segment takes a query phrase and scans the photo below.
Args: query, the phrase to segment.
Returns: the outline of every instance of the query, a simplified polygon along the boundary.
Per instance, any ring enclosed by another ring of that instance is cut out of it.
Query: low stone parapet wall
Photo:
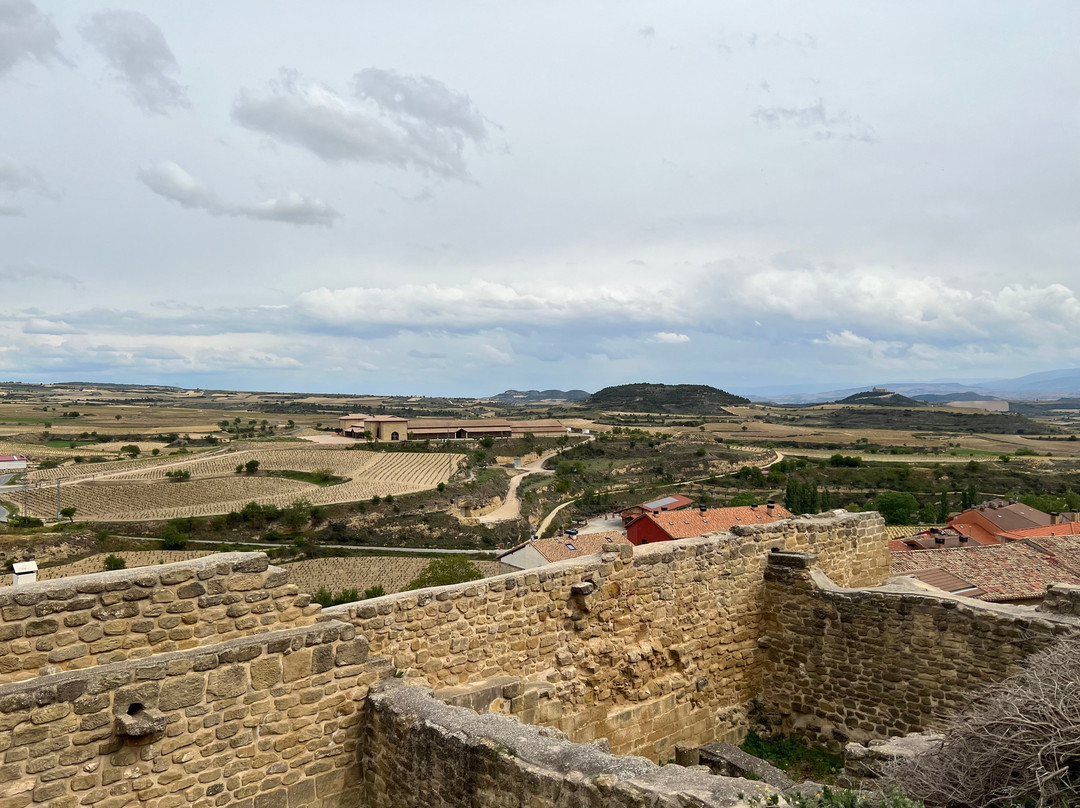
[[[164,565],[86,575],[0,588],[0,682],[21,680],[49,671],[77,669],[211,644],[252,633],[313,623],[319,609],[289,581],[286,571],[270,566],[264,553],[226,553]]]
[[[500,808],[526,804],[532,808],[641,808],[672,805],[702,808],[732,808],[752,805],[788,806],[780,792],[760,782],[714,775],[676,765],[661,767],[641,757],[621,757],[610,754],[604,744],[571,743],[562,733],[546,728],[523,725],[507,717],[491,714],[479,715],[465,708],[452,706],[433,698],[428,689],[389,679],[372,688],[363,711],[363,735],[358,750],[359,768],[364,785],[361,804],[370,808]]]

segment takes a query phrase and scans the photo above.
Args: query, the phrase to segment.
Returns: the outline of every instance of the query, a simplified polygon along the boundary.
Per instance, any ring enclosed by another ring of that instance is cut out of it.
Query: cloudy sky
[[[736,392],[804,384],[822,388],[897,380],[996,378],[1080,364],[1080,5],[1073,2],[588,2],[140,2],[0,0],[0,378],[29,381],[102,380],[248,389],[471,395],[517,388],[585,388],[634,381],[710,383]]]

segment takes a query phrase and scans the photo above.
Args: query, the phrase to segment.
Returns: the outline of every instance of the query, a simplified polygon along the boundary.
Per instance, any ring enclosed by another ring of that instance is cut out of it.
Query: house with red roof
[[[0,455],[0,471],[24,471],[27,467],[27,456],[17,455]]]
[[[991,501],[967,510],[948,520],[948,526],[981,544],[997,544],[1011,539],[1003,535],[1018,530],[1049,525],[1056,520],[1049,514],[1019,502],[1007,502],[1003,500],[991,500]]]
[[[682,495],[674,494],[655,499],[651,501],[628,507],[619,512],[625,527],[640,516],[646,513],[658,514],[667,511],[675,511],[693,505],[695,501]]]
[[[627,526],[627,537],[631,544],[637,545],[696,537],[719,531],[729,530],[737,525],[767,524],[792,517],[791,513],[781,506],[770,503],[765,506],[754,505],[741,507],[687,509],[673,512],[645,513],[639,516]]]
[[[547,564],[605,552],[616,546],[629,544],[625,535],[616,530],[529,540],[496,556],[504,573],[543,566]]]

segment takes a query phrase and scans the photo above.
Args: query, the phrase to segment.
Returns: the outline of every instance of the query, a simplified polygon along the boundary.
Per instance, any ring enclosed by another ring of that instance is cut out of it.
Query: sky
[[[0,379],[32,382],[86,380],[254,390],[469,396],[532,388],[587,389],[638,381],[711,384],[737,393],[804,385],[823,390],[891,380],[988,379],[1080,365],[1080,5],[1073,2],[650,2],[363,2],[231,0],[227,3],[0,0]]]

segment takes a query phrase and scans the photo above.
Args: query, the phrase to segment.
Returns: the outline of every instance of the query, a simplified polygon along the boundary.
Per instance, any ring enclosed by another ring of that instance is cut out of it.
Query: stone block
[[[247,677],[244,668],[239,665],[230,665],[210,672],[207,684],[207,692],[218,698],[229,698],[241,695],[247,690]]]

